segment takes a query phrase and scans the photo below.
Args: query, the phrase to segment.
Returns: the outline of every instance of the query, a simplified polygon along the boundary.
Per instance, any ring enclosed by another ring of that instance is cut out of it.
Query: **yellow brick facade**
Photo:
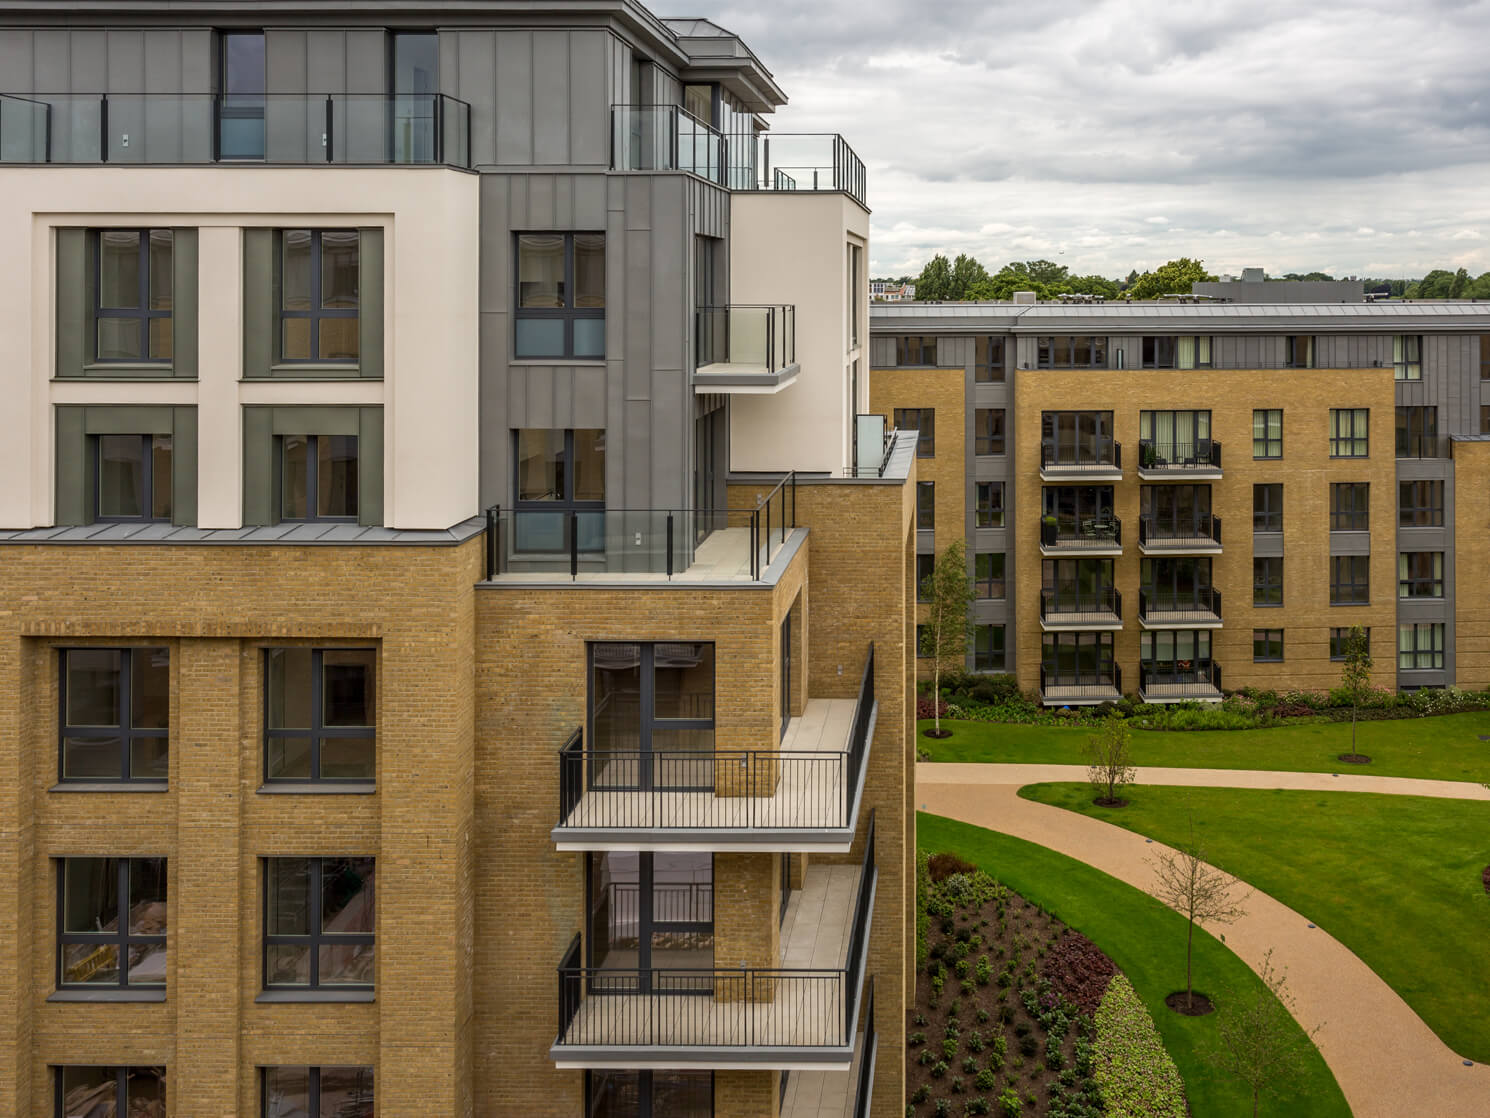
[[[1490,593],[1483,576],[1490,568],[1490,442],[1454,442],[1453,447],[1455,569],[1456,573],[1454,605],[1455,659],[1456,685],[1465,689],[1490,687]]]

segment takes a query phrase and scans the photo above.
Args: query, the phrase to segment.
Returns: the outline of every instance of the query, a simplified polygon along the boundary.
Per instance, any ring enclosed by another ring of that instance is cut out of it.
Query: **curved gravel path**
[[[1464,1116],[1490,1115],[1490,1065],[1466,1066],[1385,982],[1344,946],[1305,917],[1256,890],[1247,901],[1248,915],[1226,929],[1226,944],[1256,972],[1271,947],[1275,968],[1286,969],[1300,1024],[1307,1030],[1323,1024],[1315,1039],[1357,1118],[1400,1118],[1405,1115]],[[1150,859],[1165,846],[1116,826],[1018,797],[1017,789],[1032,782],[1086,780],[1083,766],[922,763],[917,764],[916,806],[922,810],[1025,839],[1077,859],[1147,892],[1155,877]],[[1151,768],[1139,770],[1142,784],[1364,791],[1490,800],[1490,792],[1480,785],[1453,782],[1322,774]]]

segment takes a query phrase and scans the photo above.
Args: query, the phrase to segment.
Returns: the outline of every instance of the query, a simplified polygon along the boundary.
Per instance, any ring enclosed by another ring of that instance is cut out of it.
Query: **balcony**
[[[1122,524],[1120,518],[1109,514],[1090,517],[1058,516],[1047,514],[1041,517],[1040,532],[1040,546],[1042,555],[1051,556],[1076,555],[1086,557],[1120,556],[1122,552]]]
[[[796,474],[786,474],[754,509],[626,509],[576,507],[551,509],[536,501],[508,510],[496,505],[486,511],[486,582],[547,582],[566,578],[572,582],[604,584],[619,582],[763,582],[773,577],[773,566],[796,547]]]
[[[635,970],[581,966],[581,937],[577,934],[558,970],[558,1030],[550,1055],[560,1069],[585,1067],[848,1070],[853,1066],[876,881],[874,822],[872,814],[860,865],[810,865],[800,893],[791,897],[781,931],[779,967],[652,968]]]
[[[1114,586],[1105,586],[1082,592],[1042,590],[1040,601],[1040,623],[1043,631],[1095,631],[1122,629],[1122,600],[1120,592]]]
[[[699,308],[696,313],[696,368],[693,380],[696,393],[772,394],[792,383],[800,371],[795,352],[795,305],[730,305]]]
[[[1144,629],[1215,629],[1221,627],[1221,593],[1212,587],[1200,587],[1191,595],[1178,596],[1172,593],[1158,595],[1148,588],[1139,591],[1139,622]]]
[[[444,94],[261,94],[255,95],[112,93],[106,94],[0,94],[0,163],[129,164],[133,165],[236,163],[260,164],[441,165],[470,168],[470,106]]]
[[[1222,698],[1222,676],[1219,664],[1213,661],[1190,662],[1181,660],[1161,663],[1147,662],[1140,664],[1139,697],[1146,703],[1164,704],[1188,701],[1219,702]]]
[[[788,1075],[781,1103],[780,1118],[869,1118],[872,1107],[874,1073],[877,1056],[877,1034],[874,1023],[874,977],[870,976],[866,982],[852,1063],[848,1071],[795,1070]]]
[[[1073,448],[1064,446],[1059,449],[1047,442],[1041,445],[1040,477],[1043,481],[1096,482],[1120,481],[1122,477],[1122,447],[1120,442],[1104,440],[1095,446]]]
[[[755,189],[763,191],[835,191],[847,193],[863,205],[866,201],[867,177],[864,164],[840,134],[767,134],[758,137],[759,153]]]
[[[1221,553],[1221,517],[1209,514],[1198,514],[1181,522],[1174,518],[1139,517],[1139,540],[1140,552],[1145,555],[1212,555]]]
[[[1141,438],[1139,445],[1139,478],[1146,480],[1200,480],[1221,478],[1221,442],[1209,439],[1198,439],[1187,442],[1167,442]]]
[[[1115,702],[1122,697],[1122,676],[1120,667],[1114,663],[1107,666],[1088,669],[1063,670],[1042,664],[1040,671],[1040,688],[1042,704],[1049,706],[1068,706],[1095,705],[1105,702]]]
[[[1399,428],[1396,433],[1395,446],[1395,458],[1400,459],[1445,459],[1451,457],[1450,445],[1452,440],[1446,435],[1409,433]]]
[[[585,750],[579,729],[560,753],[560,814],[550,835],[561,852],[617,847],[639,850],[693,849],[848,852],[856,830],[868,752],[875,727],[874,649],[870,646],[856,699],[809,699],[802,716],[791,719],[779,750],[649,751]]]

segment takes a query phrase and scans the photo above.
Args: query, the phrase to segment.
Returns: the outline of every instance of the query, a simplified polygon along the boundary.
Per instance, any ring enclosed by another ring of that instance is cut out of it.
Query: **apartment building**
[[[620,1118],[890,1118],[901,1114],[905,992],[912,978],[914,439],[856,439],[856,416],[868,411],[867,193],[863,166],[841,136],[781,136],[768,126],[787,96],[744,42],[706,20],[664,20],[634,1],[303,4],[124,0],[70,7],[0,0],[0,335],[6,346],[0,518],[0,1113],[377,1118],[448,1115]]]
[[[917,565],[922,577],[951,539],[964,539],[975,591],[969,670],[1012,673],[1050,705],[1094,704],[1131,693],[1152,702],[1220,699],[1224,687],[1338,687],[1345,634],[1356,625],[1368,630],[1378,687],[1490,686],[1490,602],[1478,584],[1486,562],[1483,500],[1490,449],[1490,308],[1468,302],[1241,305],[1138,303],[1122,305],[990,304],[875,306],[871,323],[871,409],[919,432]]]

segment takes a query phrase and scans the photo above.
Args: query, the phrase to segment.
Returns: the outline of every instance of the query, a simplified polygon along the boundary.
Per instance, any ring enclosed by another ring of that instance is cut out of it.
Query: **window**
[[[280,438],[281,468],[281,520],[288,521],[358,520],[358,437],[353,435],[324,435],[287,435]]]
[[[162,1067],[61,1066],[55,1069],[56,1081],[55,1113],[58,1118],[67,1118],[120,1115],[130,1118],[166,1118],[166,1069]]]
[[[1437,433],[1437,408],[1432,406],[1399,407],[1395,408],[1396,454],[1397,458],[1433,458],[1439,456]]]
[[[999,528],[1004,526],[1004,482],[977,482],[976,487],[975,526],[979,528]]]
[[[1117,681],[1114,670],[1113,651],[1113,634],[1109,632],[1047,632],[1042,635],[1042,665],[1044,687],[1071,686],[1115,685]]]
[[[1104,336],[1037,336],[1037,368],[1108,368],[1107,349],[1108,339]]]
[[[440,41],[434,32],[393,32],[390,56],[391,122],[391,162],[403,164],[435,162],[438,148],[435,134],[437,94],[440,87],[438,58]]]
[[[937,366],[937,338],[933,336],[899,336],[895,338],[896,346],[896,366]]]
[[[1211,430],[1211,411],[1141,411],[1140,416],[1140,466],[1146,469],[1165,466],[1209,465],[1212,453]]]
[[[1253,557],[1254,606],[1281,606],[1283,602],[1283,557]]]
[[[1210,668],[1212,660],[1211,633],[1207,630],[1151,630],[1140,633],[1140,662],[1144,669],[1143,674],[1149,684],[1179,684],[1212,681],[1212,674]]]
[[[1442,598],[1444,594],[1444,552],[1400,552],[1398,557],[1399,598]]]
[[[1490,380],[1490,335],[1481,335],[1479,339],[1480,371],[1480,379],[1485,380]]]
[[[681,851],[661,852],[609,851],[592,853],[585,859],[588,925],[585,945],[589,968],[613,973],[594,981],[607,992],[660,993],[665,996],[697,996],[713,994],[714,938],[714,886],[713,855],[708,852]],[[704,972],[679,978],[678,971]],[[665,975],[653,975],[653,968],[665,969]]]
[[[1284,629],[1253,629],[1253,662],[1282,662],[1284,658]]]
[[[1369,483],[1331,483],[1330,531],[1369,531]]]
[[[1141,485],[1140,492],[1141,523],[1147,539],[1194,539],[1215,538],[1216,524],[1212,517],[1210,485],[1167,485]]]
[[[111,522],[126,521],[170,521],[172,516],[172,475],[173,437],[169,435],[100,435],[95,437],[97,467],[95,520]]]
[[[917,481],[917,530],[933,530],[935,517],[934,494],[934,482],[926,481]]]
[[[584,1114],[589,1118],[714,1118],[714,1085],[712,1072],[675,1070],[638,1071],[634,1070],[591,1070],[586,1072],[586,1107]]]
[[[222,33],[221,40],[220,96],[218,139],[218,156],[224,160],[261,160],[265,158],[265,93],[266,89],[265,38],[263,32]]]
[[[567,357],[597,359],[605,357],[605,235],[601,233],[530,233],[517,235],[517,302],[514,351],[516,358]]]
[[[376,652],[371,649],[317,649],[290,647],[265,650],[265,781],[270,782],[371,782],[375,777],[376,713]]]
[[[933,574],[935,562],[935,556],[930,554],[916,554],[916,585],[918,601],[930,601],[927,591],[927,581]]]
[[[1219,612],[1219,604],[1212,593],[1212,561],[1211,557],[1166,556],[1157,558],[1143,558],[1140,562],[1140,578],[1142,593],[1141,611]]]
[[[263,977],[265,989],[306,989],[371,990],[374,982],[375,944],[375,860],[370,857],[265,858],[265,927]]]
[[[1143,368],[1180,369],[1202,368],[1211,367],[1211,336],[1144,336],[1142,340],[1141,359]]]
[[[1314,339],[1310,336],[1286,336],[1285,340],[1285,351],[1284,366],[1292,368],[1314,368]]]
[[[1479,434],[1490,434],[1490,405],[1485,405],[1481,404],[1479,411]]]
[[[1330,604],[1335,605],[1369,604],[1369,555],[1336,555],[1330,557]]]
[[[1000,600],[1005,597],[1005,553],[977,552],[974,557],[974,582],[975,596],[981,599]]]
[[[847,246],[847,273],[848,283],[847,300],[850,310],[850,326],[849,349],[860,346],[860,304],[863,297],[862,270],[863,247],[852,243]]]
[[[1253,450],[1255,459],[1277,459],[1282,457],[1283,450],[1282,409],[1254,409],[1253,414]]]
[[[1113,438],[1113,412],[1042,412],[1042,464],[1075,465],[1113,464],[1116,460],[1116,445]]]
[[[165,858],[67,858],[59,860],[57,989],[164,987],[166,980],[167,887]]]
[[[169,654],[166,648],[137,648],[115,649],[82,648],[61,650],[61,715],[58,776],[61,781],[108,781],[165,782],[168,774]]]
[[[1396,380],[1422,380],[1421,336],[1399,335],[1393,337],[1393,357]]]
[[[1254,532],[1281,532],[1283,524],[1283,486],[1280,482],[1269,484],[1257,484],[1253,485],[1254,497],[1253,524]]]
[[[926,650],[925,624],[917,624],[916,629],[916,654],[918,658],[930,658]]]
[[[975,412],[975,455],[1001,455],[1005,453],[1005,409],[977,408]]]
[[[374,1068],[357,1066],[323,1067],[285,1066],[262,1068],[262,1118],[374,1118]]]
[[[1042,613],[1120,613],[1120,598],[1114,587],[1114,562],[1110,559],[1047,559],[1042,562]]]
[[[975,627],[974,636],[974,670],[981,672],[1002,672],[1006,670],[1005,626],[1001,624],[980,624]]]
[[[1119,536],[1119,526],[1113,511],[1113,485],[1092,486],[1043,486],[1042,491],[1042,543],[1048,546],[1064,541],[1094,544],[1105,540],[1107,546],[1114,546]],[[1054,524],[1047,518],[1054,518]]]
[[[1368,438],[1369,409],[1360,408],[1350,409],[1333,409],[1329,409],[1330,438],[1330,457],[1367,457],[1369,453]]]
[[[1398,670],[1428,670],[1444,668],[1444,647],[1445,625],[1441,623],[1400,624],[1398,631]]]
[[[1334,627],[1330,629],[1329,648],[1329,658],[1333,661],[1345,661],[1352,627]],[[1370,641],[1370,627],[1363,627],[1368,646]]]
[[[1400,527],[1433,527],[1442,526],[1444,522],[1444,489],[1442,481],[1399,481],[1398,486],[1398,522]]]
[[[562,552],[570,550],[572,513],[574,542],[579,551],[604,550],[604,524],[606,433],[604,429],[523,429],[514,432],[514,464],[516,517],[514,545],[517,551]]]
[[[603,788],[712,790],[714,786],[715,710],[715,646],[708,642],[674,641],[670,642],[599,642],[589,645],[589,714],[585,748],[611,757],[609,764],[590,768],[591,787]]]
[[[998,383],[1005,381],[1005,339],[997,336],[979,336],[975,341],[975,383]]]
[[[898,408],[894,410],[894,425],[897,430],[917,430],[919,434],[917,445],[917,458],[935,457],[934,409],[926,408]]]
[[[282,362],[355,362],[359,356],[359,234],[357,230],[290,230],[283,230],[280,237],[281,322],[280,353]]]
[[[119,362],[170,362],[173,355],[172,309],[173,305],[173,234],[171,229],[145,229],[137,230],[99,230],[96,235],[97,276],[94,315],[96,362]]]

